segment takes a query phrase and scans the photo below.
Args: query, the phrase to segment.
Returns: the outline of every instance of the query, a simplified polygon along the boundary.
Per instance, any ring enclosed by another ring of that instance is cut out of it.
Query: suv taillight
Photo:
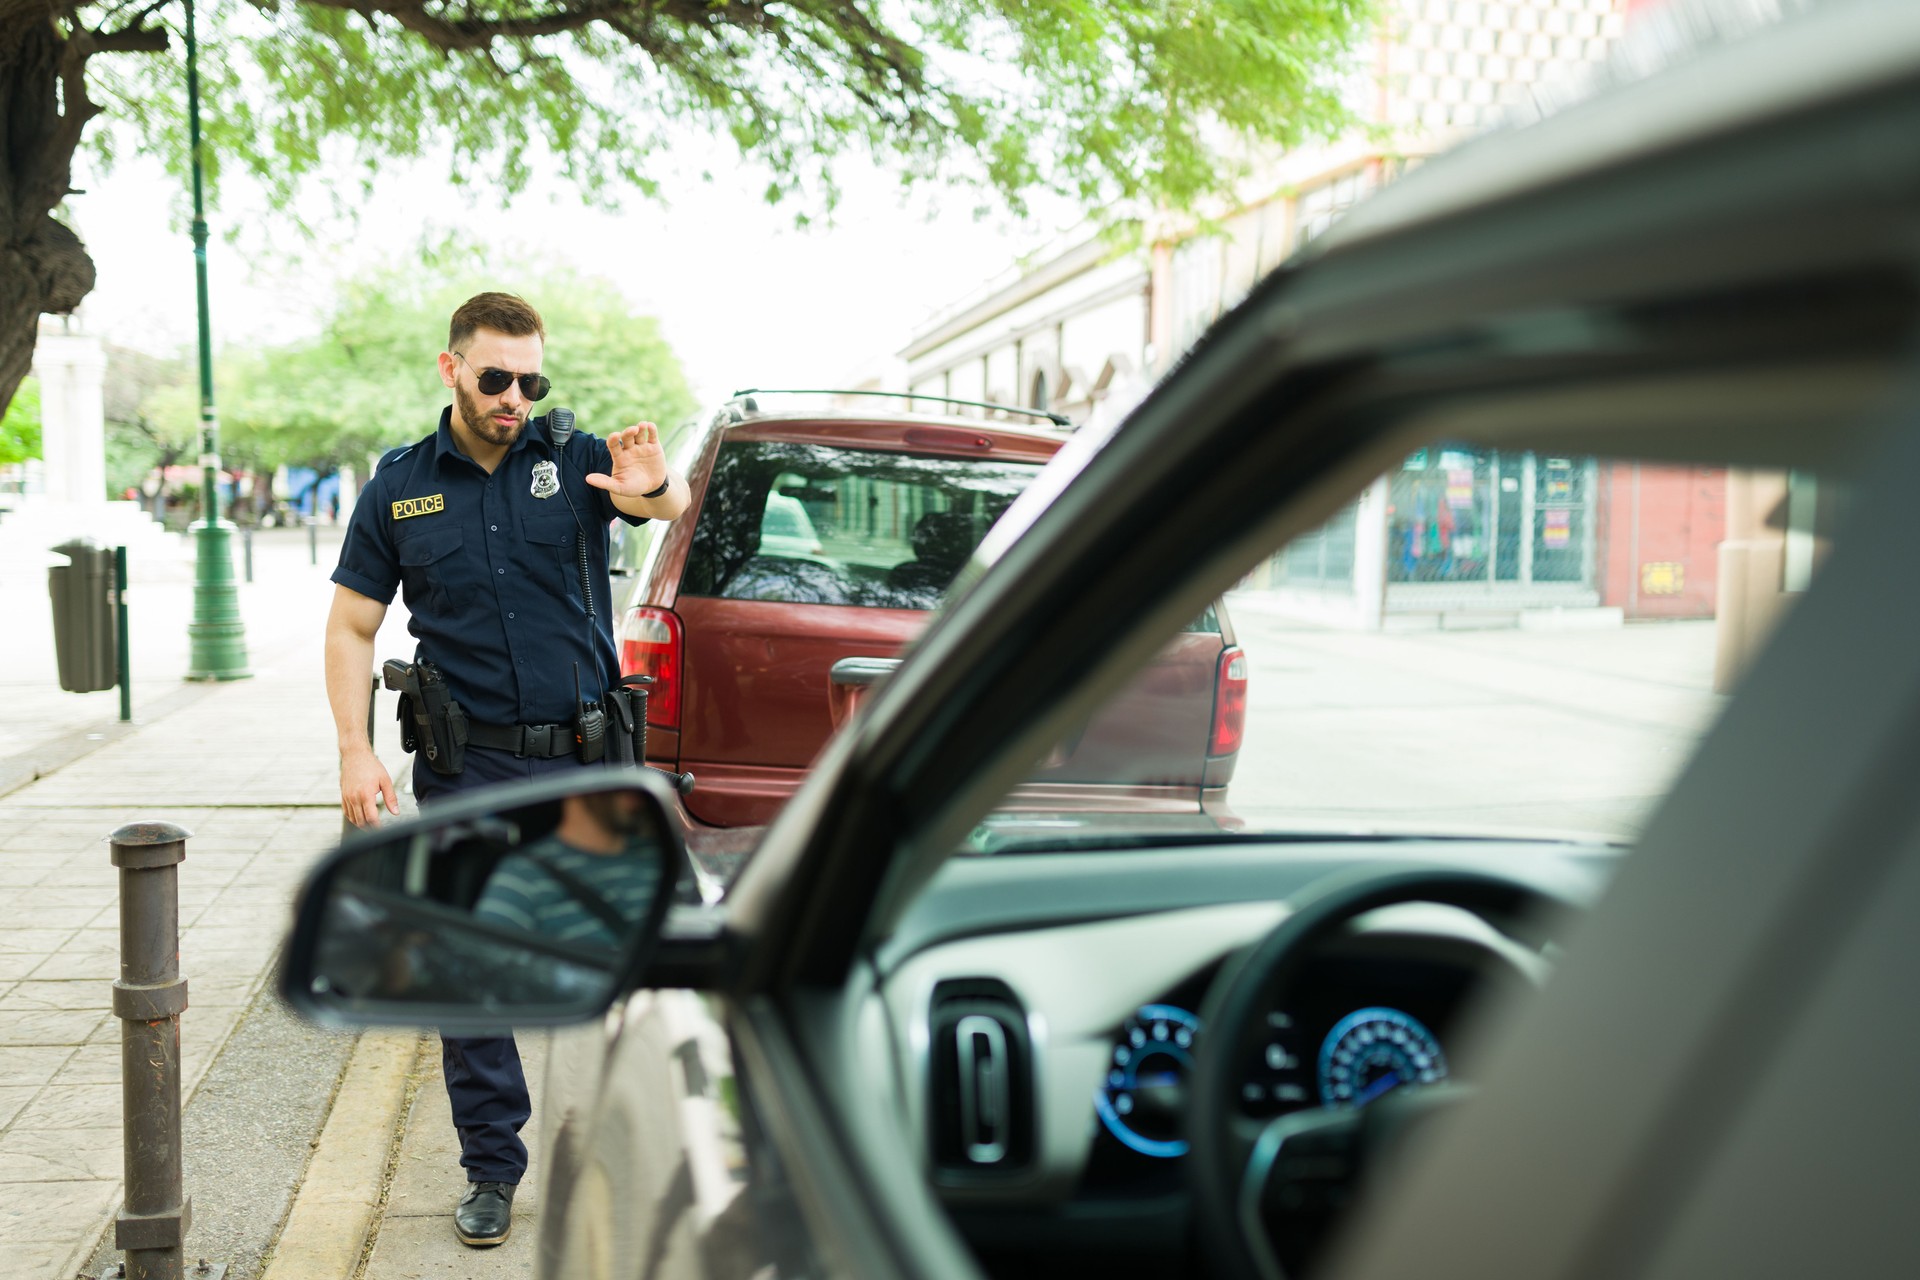
[[[681,620],[670,610],[647,606],[631,608],[622,624],[620,638],[620,661],[622,674],[641,674],[653,677],[655,682],[649,689],[647,721],[652,727],[677,730],[681,721],[681,692],[684,644]]]
[[[1241,648],[1230,646],[1223,651],[1218,660],[1212,722],[1208,750],[1210,756],[1225,756],[1237,752],[1241,747],[1246,716],[1248,676],[1247,661]]]

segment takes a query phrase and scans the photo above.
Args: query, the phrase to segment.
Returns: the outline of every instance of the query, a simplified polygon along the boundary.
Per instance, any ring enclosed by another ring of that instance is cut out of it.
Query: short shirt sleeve
[[[379,483],[380,471],[355,504],[337,566],[331,576],[333,582],[383,604],[391,604],[399,584],[398,562],[388,533],[386,486]],[[382,459],[382,470],[390,460]]]
[[[648,517],[632,515],[621,510],[613,503],[610,492],[595,486],[589,486],[600,509],[603,523],[616,519],[635,526],[648,522]],[[585,438],[591,451],[587,470],[610,475],[612,470],[612,462],[610,450],[604,439],[588,434]]]

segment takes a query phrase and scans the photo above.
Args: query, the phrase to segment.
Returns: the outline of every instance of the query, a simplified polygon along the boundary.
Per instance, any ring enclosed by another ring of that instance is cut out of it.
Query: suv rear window
[[[1038,464],[977,458],[959,458],[770,441],[738,441],[722,445],[707,485],[681,584],[682,594],[730,599],[932,610],[987,530],[1038,471]]]

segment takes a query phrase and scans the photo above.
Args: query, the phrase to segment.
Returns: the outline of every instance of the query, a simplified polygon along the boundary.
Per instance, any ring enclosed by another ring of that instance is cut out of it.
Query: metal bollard
[[[242,526],[241,532],[242,536],[244,571],[244,581],[250,583],[254,580],[253,563],[253,530],[251,526]]]
[[[115,1244],[126,1253],[125,1268],[129,1280],[184,1280],[183,1240],[190,1224],[191,1204],[183,1195],[180,1015],[187,1006],[187,985],[178,968],[178,864],[184,859],[187,831],[170,823],[127,824],[110,835],[111,861],[119,870],[121,977],[113,985],[113,1011],[122,1021],[122,1064],[125,1201],[115,1225]]]
[[[317,516],[308,518],[307,524],[310,558],[310,564],[317,566],[318,561],[317,554]]]

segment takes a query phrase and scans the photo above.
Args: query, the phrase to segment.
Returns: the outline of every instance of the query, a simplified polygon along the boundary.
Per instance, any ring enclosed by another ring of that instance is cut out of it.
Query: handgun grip
[[[383,664],[382,679],[384,688],[391,691],[405,691],[411,682],[411,664],[397,659],[390,659]]]

